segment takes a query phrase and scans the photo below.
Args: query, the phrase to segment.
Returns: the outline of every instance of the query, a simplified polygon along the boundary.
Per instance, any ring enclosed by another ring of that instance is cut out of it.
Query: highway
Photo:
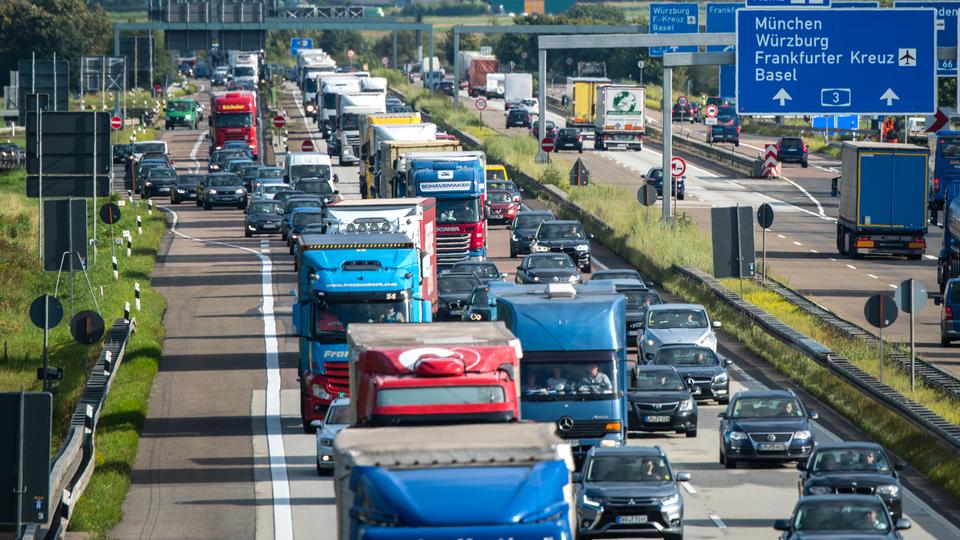
[[[928,228],[926,254],[921,261],[909,261],[903,258],[873,257],[855,260],[839,255],[836,248],[836,226],[839,199],[830,195],[830,179],[838,175],[839,161],[825,156],[811,155],[809,169],[795,164],[782,164],[780,179],[746,178],[701,158],[686,155],[674,148],[674,154],[686,158],[688,165],[686,177],[687,200],[679,201],[678,211],[691,215],[703,230],[710,231],[710,207],[771,204],[775,212],[775,220],[766,237],[770,274],[842,317],[868,329],[862,307],[869,296],[878,292],[895,290],[902,281],[912,277],[924,283],[929,291],[937,291],[937,255],[942,247],[943,230],[935,225]],[[636,190],[642,183],[641,175],[651,168],[663,165],[660,145],[646,144],[642,152],[615,150],[601,152],[593,150],[592,142],[585,142],[583,159],[591,174],[591,181],[597,184],[618,184]],[[939,330],[940,308],[931,301],[915,318],[916,347],[919,356],[960,378],[960,363],[955,350],[941,346]],[[489,100],[482,120],[497,131],[514,134],[525,133],[525,128],[504,128],[503,100]],[[883,332],[889,342],[906,343],[909,335],[909,319],[902,313],[897,322]],[[674,122],[675,137],[687,136],[704,142],[704,125]],[[744,136],[739,150],[753,156],[760,153],[764,141],[774,143],[774,137]],[[655,126],[661,125],[661,112],[648,109],[649,118]],[[565,152],[553,156],[571,164],[576,158],[575,153]],[[566,124],[562,116],[548,111],[547,118],[562,127]],[[474,101],[462,92],[461,97],[465,106],[472,109]],[[759,250],[761,230],[755,226],[756,244]],[[718,145],[730,149],[732,144]]]
[[[304,434],[300,426],[296,366],[297,341],[292,335],[290,290],[296,287],[291,258],[279,237],[244,239],[241,212],[235,209],[205,211],[190,205],[166,206],[175,230],[163,247],[151,283],[168,299],[167,334],[121,524],[110,532],[110,538],[178,538],[335,539],[334,496],[331,480],[315,475],[315,436]],[[694,476],[685,493],[687,538],[773,538],[772,520],[788,516],[797,498],[797,471],[791,466],[750,467],[727,471],[717,462],[719,405],[700,406],[699,436],[693,440],[673,435],[633,437],[629,443],[662,445],[677,471],[690,471]],[[905,482],[910,488],[904,510],[915,526],[905,534],[905,539],[960,538],[960,530],[929,505],[958,516],[955,503],[943,503],[928,482],[908,470]],[[684,211],[703,211],[721,195],[756,200],[765,188],[714,176],[707,170],[694,167],[688,178],[691,193],[700,201],[682,201]],[[721,334],[721,353],[734,360],[733,390],[784,386],[789,383],[734,341]],[[786,236],[776,249],[785,253],[800,253],[786,246],[794,239],[828,254],[828,248],[814,242],[822,230],[805,232],[821,221],[827,229],[830,221],[793,208],[784,196],[774,234]],[[178,168],[206,170],[207,147],[203,131],[179,130],[163,132]],[[295,87],[287,82],[282,96],[293,151],[309,136],[321,152],[326,149],[311,123],[305,123]],[[847,422],[801,393],[805,403],[823,414],[816,433],[818,441],[862,436]],[[489,233],[489,256],[511,279],[519,260],[508,258],[508,232],[500,225]],[[610,166],[632,166],[639,170],[656,163],[657,153],[647,149],[640,153],[610,153],[612,160],[587,151],[592,162],[610,161]],[[357,167],[334,167],[342,195],[357,198]],[[622,267],[626,265],[599,246],[594,246],[597,267]],[[803,258],[810,272],[823,274],[823,258]],[[892,273],[883,272],[884,281],[896,282]],[[794,261],[784,254],[779,260]]]

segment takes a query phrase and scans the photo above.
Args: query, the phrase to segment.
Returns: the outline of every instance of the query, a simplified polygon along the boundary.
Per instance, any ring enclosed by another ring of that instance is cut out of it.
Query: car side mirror
[[[334,174],[333,178],[333,182],[335,183],[339,183],[340,180],[338,175],[336,174]]]
[[[576,483],[580,482],[582,477],[580,472],[574,472],[572,475],[572,482]]]
[[[590,240],[593,240],[595,237],[595,235],[591,233],[587,233],[589,234],[587,235]]]
[[[522,270],[522,266],[518,266],[515,268],[519,271]]]
[[[689,482],[692,478],[692,477],[691,473],[687,472],[678,472],[676,475],[676,480],[679,482]]]
[[[815,420],[819,419],[819,413],[816,411],[811,411],[809,415],[810,419]]]
[[[898,461],[894,463],[894,470],[902,470],[904,469],[906,465],[903,461]]]
[[[339,190],[333,190],[333,194],[335,195],[339,195]]]
[[[729,359],[724,359],[723,363],[724,367],[728,367],[732,365],[733,365],[733,361]]]
[[[896,521],[895,526],[895,530],[907,530],[912,527],[912,523],[909,519],[901,518]]]
[[[802,461],[801,461],[796,464],[796,469],[802,471],[806,470],[806,462]]]
[[[725,419],[727,418],[727,414],[725,411],[723,412],[718,413],[717,417],[721,419]]]
[[[323,422],[320,420],[315,420],[310,423],[311,427],[315,428],[320,431],[323,427]]]
[[[936,295],[930,295],[933,296],[934,304],[938,306],[943,304],[943,300],[942,296]]]
[[[294,289],[290,289],[288,293],[291,297],[296,298],[297,298],[298,295],[296,290]]]
[[[712,327],[715,328],[720,328],[722,327],[722,323],[719,321],[715,321],[717,320],[713,321],[712,322]]]
[[[789,521],[784,519],[778,519],[774,521],[773,529],[781,531],[789,531]]]
[[[512,223],[508,223],[506,226],[507,230],[512,230],[513,228]]]

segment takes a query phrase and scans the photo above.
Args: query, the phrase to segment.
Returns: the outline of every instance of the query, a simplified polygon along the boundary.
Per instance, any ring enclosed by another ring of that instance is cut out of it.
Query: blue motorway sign
[[[649,34],[699,33],[699,7],[697,3],[651,3],[649,7],[650,11],[649,23]],[[662,57],[664,52],[697,52],[697,46],[673,46],[669,47],[650,47],[649,52],[650,57]]]
[[[706,33],[731,33],[736,31],[736,10],[745,6],[742,2],[707,2],[706,7]],[[736,73],[734,65],[719,65],[719,96],[726,98],[735,98],[735,81]],[[717,52],[734,51],[734,46],[707,46],[708,52]]]
[[[747,7],[764,7],[762,8],[773,7],[798,8],[806,6],[817,7],[826,7],[830,5],[830,0],[746,0]]]
[[[958,43],[958,8],[960,8],[960,1],[912,1],[894,1],[894,7],[913,8],[923,7],[936,9],[937,47],[956,47]],[[957,63],[956,59],[940,59],[938,63],[938,77],[954,77],[958,76]]]
[[[295,37],[290,39],[290,55],[296,56],[298,50],[303,49],[313,49],[313,38],[303,38]]]
[[[737,11],[737,107],[742,114],[770,115],[825,114],[932,114],[936,109],[936,34],[930,30],[934,24],[934,11],[929,9],[829,9],[801,8],[793,10],[776,9],[742,9]],[[882,29],[883,39],[876,39],[878,29]]]
[[[843,115],[841,116],[814,116],[811,120],[811,127],[814,129],[853,130],[859,129],[859,115]]]
[[[830,7],[835,8],[842,8],[846,9],[855,8],[879,8],[879,1],[846,0],[836,1],[831,3]]]

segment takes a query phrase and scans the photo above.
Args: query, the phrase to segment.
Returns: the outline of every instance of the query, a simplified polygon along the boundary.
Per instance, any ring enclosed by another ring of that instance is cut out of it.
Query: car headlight
[[[235,194],[242,194],[244,193],[244,189],[242,188],[240,188],[235,190]]]
[[[512,234],[511,236],[511,240],[515,242],[520,241],[520,237],[516,234]]]
[[[680,496],[677,492],[675,494],[665,497],[660,501],[662,506],[670,506],[678,504],[680,500]]]
[[[716,384],[724,384],[728,382],[728,374],[725,372],[721,372],[713,377],[712,382]]]
[[[214,189],[210,189],[208,192],[209,194],[216,195],[217,193],[218,192]]]
[[[692,397],[680,403],[679,412],[688,412],[693,410],[695,403]]]
[[[549,247],[536,244],[532,247],[532,251],[537,252],[547,252],[549,251]]]
[[[644,340],[645,345],[649,347],[651,347],[656,345],[660,342],[655,338],[651,337],[648,337],[648,338]]]
[[[145,184],[147,186],[152,186],[152,182],[148,181],[146,181]]]
[[[807,440],[812,437],[812,433],[808,430],[799,430],[794,433],[794,438],[798,440]]]
[[[900,486],[894,485],[890,485],[883,485],[876,487],[875,491],[878,495],[891,496],[895,496],[899,495]]]
[[[589,250],[589,245],[585,244],[581,244],[579,245],[578,245],[574,248],[578,251],[584,251],[584,252]]]
[[[572,283],[576,283],[581,280],[580,276],[576,275],[571,275],[568,279],[569,282]]]
[[[186,193],[186,190],[178,188],[177,191],[177,192],[183,194],[181,193]]]
[[[307,111],[309,112],[313,112],[317,109],[316,108],[313,104],[308,104],[306,108]]]
[[[585,494],[582,497],[582,502],[584,506],[595,508],[602,508],[602,500],[598,498],[592,498]]]
[[[538,276],[532,276],[532,281],[537,282],[541,281],[540,280],[540,277]]]
[[[311,389],[312,393],[315,398],[324,399],[330,399],[331,397],[320,385],[316,384],[312,384]]]
[[[808,490],[811,495],[825,495],[834,493],[834,488],[827,486],[811,486]]]
[[[333,443],[333,439],[329,438],[321,438],[320,441],[321,446],[330,447],[332,447]]]
[[[730,431],[728,437],[732,440],[737,441],[746,440],[747,436],[744,432],[736,431]]]
[[[712,332],[707,334],[700,338],[697,342],[698,345],[707,345],[713,343],[716,339],[715,335]]]

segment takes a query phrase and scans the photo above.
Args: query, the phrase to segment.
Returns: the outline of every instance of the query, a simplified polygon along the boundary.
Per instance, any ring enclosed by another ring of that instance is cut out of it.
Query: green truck
[[[191,98],[173,98],[168,100],[166,107],[165,125],[165,129],[169,130],[179,126],[184,126],[193,129],[197,129],[200,115],[197,101]]]

